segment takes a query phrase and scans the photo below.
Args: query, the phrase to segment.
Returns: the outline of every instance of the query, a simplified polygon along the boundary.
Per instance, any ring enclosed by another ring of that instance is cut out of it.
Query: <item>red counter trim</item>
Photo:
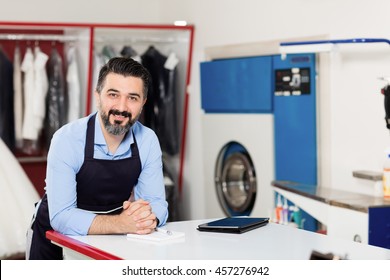
[[[73,239],[70,237],[59,233],[55,231],[51,230],[46,232],[46,237],[50,240],[65,247],[73,250],[91,258],[98,260],[121,260],[123,259],[116,256],[96,248],[86,244],[80,241]]]

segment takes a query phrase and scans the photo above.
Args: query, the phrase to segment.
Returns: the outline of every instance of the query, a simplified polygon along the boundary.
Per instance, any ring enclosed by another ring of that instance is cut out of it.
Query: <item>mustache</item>
[[[108,116],[112,115],[111,114],[115,115],[119,115],[124,117],[129,118],[131,119],[131,115],[132,116],[130,112],[125,111],[121,111],[113,109],[111,109],[110,111],[109,109]]]

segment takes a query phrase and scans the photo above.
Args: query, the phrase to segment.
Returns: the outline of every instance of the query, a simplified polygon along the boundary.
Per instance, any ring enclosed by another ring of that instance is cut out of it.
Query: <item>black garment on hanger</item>
[[[13,93],[14,95],[13,82],[13,67],[12,63],[4,52],[0,47],[0,137],[8,147],[12,151],[15,147],[15,137],[14,114],[14,100]]]
[[[55,47],[53,47],[50,56],[48,64],[48,74],[49,86],[48,93],[46,97],[46,111],[45,126],[46,144],[48,150],[52,137],[55,132],[67,122],[68,103],[65,86],[65,81],[62,58]]]
[[[151,75],[151,85],[149,88],[148,98],[143,111],[143,120],[145,125],[153,129],[156,133],[159,139],[162,150],[170,155],[176,155],[179,151],[178,126],[175,90],[175,70],[169,70],[164,67],[167,57],[161,54],[154,46],[150,46],[146,52],[141,56],[143,65],[148,69]]]
[[[122,57],[131,58],[137,56],[137,52],[130,46],[124,46],[121,51],[120,53]]]

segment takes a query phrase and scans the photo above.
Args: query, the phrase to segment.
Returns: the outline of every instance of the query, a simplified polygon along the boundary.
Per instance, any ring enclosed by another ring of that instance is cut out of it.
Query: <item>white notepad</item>
[[[157,230],[149,234],[133,234],[131,233],[127,234],[127,238],[138,240],[142,240],[149,241],[157,242],[168,241],[173,240],[184,239],[186,233],[182,232],[174,231],[163,229],[157,229]]]

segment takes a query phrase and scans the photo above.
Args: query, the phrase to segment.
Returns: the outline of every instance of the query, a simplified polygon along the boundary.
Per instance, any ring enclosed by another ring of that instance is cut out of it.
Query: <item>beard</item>
[[[133,125],[134,125],[138,118],[138,116],[132,119],[132,114],[129,112],[110,109],[107,115],[103,110],[100,110],[100,114],[105,128],[110,134],[117,135],[122,135],[128,132]],[[126,118],[123,121],[115,120],[113,124],[112,123],[111,124],[109,119],[110,115],[120,115]],[[124,125],[122,123],[126,122]]]

